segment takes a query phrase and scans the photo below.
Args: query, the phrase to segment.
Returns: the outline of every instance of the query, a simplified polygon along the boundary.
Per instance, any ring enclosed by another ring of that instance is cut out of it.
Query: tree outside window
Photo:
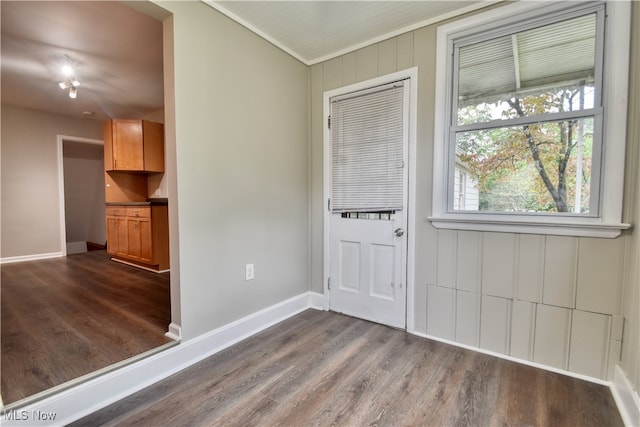
[[[594,178],[600,153],[601,77],[598,41],[602,30],[598,24],[597,11],[484,40],[454,42],[455,80],[451,135],[457,158],[467,167],[477,184],[479,192],[478,210],[490,212],[591,214],[595,204],[593,189],[598,180]],[[469,209],[454,202],[453,210]]]

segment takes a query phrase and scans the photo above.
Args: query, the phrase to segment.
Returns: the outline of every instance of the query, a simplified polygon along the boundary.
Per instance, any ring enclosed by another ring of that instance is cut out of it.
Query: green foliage
[[[482,130],[456,133],[456,152],[461,162],[466,165],[477,180],[480,199],[480,210],[501,212],[505,211],[526,212],[573,212],[577,188],[581,189],[580,212],[588,211],[593,141],[593,118],[578,120],[538,122],[526,125],[507,127],[495,127]],[[511,98],[493,103],[481,102],[461,108],[458,112],[458,125],[524,117],[574,110],[584,104],[584,86],[549,90],[543,93]],[[583,172],[577,177],[579,162]]]

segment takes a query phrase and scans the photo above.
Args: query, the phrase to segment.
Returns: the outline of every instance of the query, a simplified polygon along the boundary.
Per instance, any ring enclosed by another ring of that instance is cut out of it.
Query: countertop
[[[105,205],[108,206],[142,206],[157,205],[161,205],[168,204],[168,198],[151,198],[146,201],[142,202],[106,202]]]

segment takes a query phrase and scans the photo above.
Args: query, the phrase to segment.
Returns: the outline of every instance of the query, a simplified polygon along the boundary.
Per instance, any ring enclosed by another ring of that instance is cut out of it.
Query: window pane
[[[458,53],[458,82],[457,125],[555,112],[580,110],[594,107],[595,92],[594,87],[596,44],[596,17],[595,13],[461,47]]]
[[[455,179],[458,186],[455,196],[464,191],[466,199],[475,194],[477,204],[453,202],[453,210],[500,212],[589,213],[594,119],[590,117],[584,119],[542,123],[467,132],[457,132],[456,137],[456,170],[468,170],[464,188],[460,189],[460,179]]]

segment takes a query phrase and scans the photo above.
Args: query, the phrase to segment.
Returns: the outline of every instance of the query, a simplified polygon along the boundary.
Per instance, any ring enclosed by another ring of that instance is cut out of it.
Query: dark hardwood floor
[[[111,365],[170,342],[164,335],[170,322],[170,306],[169,273],[157,274],[111,261],[105,251],[94,251],[60,258],[1,265],[1,346],[0,350],[1,380],[0,392],[5,405]]]
[[[602,386],[407,334],[403,331],[333,313],[308,310],[137,393],[76,422],[74,426],[116,425],[121,426],[358,426],[475,426],[504,425],[568,426],[623,426],[608,387]]]

